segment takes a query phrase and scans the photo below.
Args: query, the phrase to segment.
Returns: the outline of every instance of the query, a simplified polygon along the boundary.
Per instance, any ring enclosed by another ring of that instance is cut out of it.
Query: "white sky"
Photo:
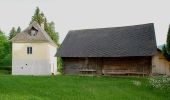
[[[154,23],[155,27],[156,36],[158,45],[165,43],[166,39],[167,30],[170,23],[170,1],[166,0],[110,0],[0,0],[0,29],[8,34],[11,27],[15,26],[15,27],[19,26],[23,29],[25,29],[28,25],[36,7],[38,6],[44,13],[49,21],[54,21],[56,29],[59,33],[60,37],[60,42],[62,42],[68,31],[69,30],[79,29],[94,28],[112,27],[132,25],[139,24],[150,23]]]

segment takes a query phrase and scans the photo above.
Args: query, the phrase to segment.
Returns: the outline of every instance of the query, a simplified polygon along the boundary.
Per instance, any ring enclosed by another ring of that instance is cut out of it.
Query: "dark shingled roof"
[[[56,55],[56,56],[63,57],[120,57],[139,56],[151,56],[155,54],[157,49],[153,22],[148,24],[137,25],[131,26],[119,27],[107,28],[91,29],[77,30],[69,31],[66,37],[58,51]]]
[[[10,40],[13,42],[29,42],[27,43],[32,42],[47,42],[55,46],[57,46],[53,41],[50,36],[46,33],[38,23],[34,21],[33,23],[28,26],[30,27],[28,27],[23,31],[22,32],[17,34],[17,35]],[[38,31],[36,36],[32,36],[30,35],[31,31],[32,28],[36,29]]]

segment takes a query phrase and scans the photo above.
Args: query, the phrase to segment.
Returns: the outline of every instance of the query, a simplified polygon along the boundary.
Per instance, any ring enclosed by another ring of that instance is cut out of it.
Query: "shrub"
[[[160,89],[169,91],[170,89],[170,77],[166,76],[160,76],[158,77],[151,77],[150,79],[150,83],[153,88],[159,88]]]
[[[12,64],[12,54],[5,54],[7,55],[3,58],[5,59],[2,59],[1,67],[2,66],[11,66]]]
[[[12,67],[4,67],[0,66],[0,70],[6,70],[11,71],[12,69]]]
[[[62,75],[63,73],[63,62],[61,57],[57,57],[57,64],[58,70],[57,68],[58,72],[60,72]]]

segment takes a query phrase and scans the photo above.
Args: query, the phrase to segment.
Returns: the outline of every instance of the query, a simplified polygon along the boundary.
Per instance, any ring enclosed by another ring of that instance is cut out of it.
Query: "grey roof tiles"
[[[76,30],[69,31],[66,37],[57,52],[56,56],[63,57],[119,57],[138,56],[151,56],[155,54],[157,49],[156,44],[155,34],[153,22],[148,24],[137,25],[121,27],[105,28],[92,29]]]

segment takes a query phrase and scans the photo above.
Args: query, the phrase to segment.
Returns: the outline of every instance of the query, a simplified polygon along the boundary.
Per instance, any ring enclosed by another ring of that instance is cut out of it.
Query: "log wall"
[[[148,74],[146,75],[150,74],[151,70],[151,57],[126,57],[122,58],[103,58],[103,66],[102,70],[103,74]]]
[[[144,74],[142,73],[149,75],[151,71],[151,57],[128,57],[110,58],[94,58],[96,57],[88,58],[70,58],[66,57],[68,58],[62,58],[64,63],[64,73],[67,74],[100,74],[98,75],[106,74],[104,75],[111,74]]]

